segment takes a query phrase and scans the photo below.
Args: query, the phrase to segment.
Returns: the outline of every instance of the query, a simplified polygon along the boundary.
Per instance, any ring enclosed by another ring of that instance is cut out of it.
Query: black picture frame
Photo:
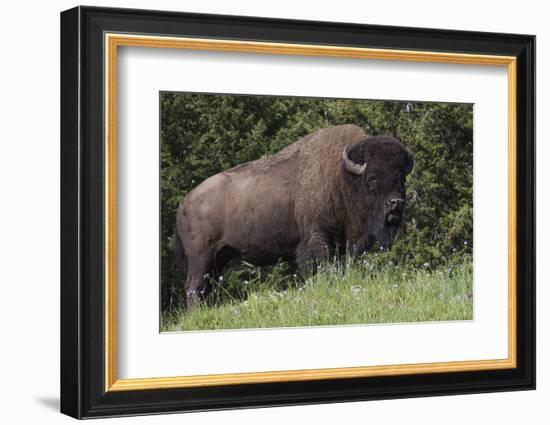
[[[61,13],[61,412],[77,418],[83,418],[267,406],[304,404],[535,389],[535,37],[530,35],[504,34],[260,18],[90,7],[77,7]],[[104,145],[104,36],[106,32],[304,44],[512,56],[517,60],[517,367],[512,369],[320,380],[111,392],[105,390],[104,256],[105,158]]]

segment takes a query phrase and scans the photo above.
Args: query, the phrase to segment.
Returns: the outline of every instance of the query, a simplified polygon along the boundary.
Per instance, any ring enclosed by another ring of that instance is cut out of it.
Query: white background
[[[2,62],[0,84],[2,119],[0,143],[0,175],[2,202],[0,228],[1,246],[0,280],[3,291],[0,303],[2,346],[0,353],[1,398],[2,402],[1,419],[3,423],[69,423],[70,419],[58,414],[59,368],[59,17],[59,11],[76,5],[68,0],[38,3],[23,2],[4,5],[2,16]],[[538,291],[537,295],[538,345],[538,391],[293,407],[117,419],[109,423],[172,423],[209,424],[297,423],[305,421],[319,423],[411,423],[434,424],[497,423],[501,424],[532,423],[549,423],[547,403],[550,398],[550,334],[548,306],[550,299],[548,285],[550,248],[544,243],[550,236],[549,223],[542,218],[538,223]],[[159,0],[153,3],[146,1],[97,1],[97,5],[164,9],[219,13],[471,30],[528,33],[537,34],[538,76],[537,104],[539,121],[537,137],[539,141],[550,139],[550,127],[544,118],[549,116],[550,35],[544,1],[496,2],[465,1],[449,3],[429,1],[358,2],[354,0],[334,2],[280,0],[276,2],[190,0],[186,2]],[[550,168],[542,162],[550,156],[550,147],[541,141],[538,146],[538,218],[550,216],[550,202],[544,197],[550,178]]]
[[[118,163],[118,256],[117,305],[118,345],[118,378],[137,378],[281,370],[327,368],[507,358],[507,287],[507,236],[507,214],[494,215],[494,211],[507,211],[508,193],[506,183],[495,188],[494,181],[507,182],[507,67],[412,63],[334,58],[305,57],[141,48],[122,48],[119,54],[118,125],[117,151]],[[473,103],[474,109],[474,320],[460,322],[332,327],[316,327],[206,332],[158,333],[159,279],[159,153],[159,90],[287,95]],[[488,168],[493,176],[487,179]]]

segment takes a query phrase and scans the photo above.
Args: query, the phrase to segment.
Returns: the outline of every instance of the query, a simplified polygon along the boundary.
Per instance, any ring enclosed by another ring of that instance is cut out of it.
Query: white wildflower
[[[363,288],[355,285],[351,287],[350,290],[354,295],[360,294],[362,292]]]

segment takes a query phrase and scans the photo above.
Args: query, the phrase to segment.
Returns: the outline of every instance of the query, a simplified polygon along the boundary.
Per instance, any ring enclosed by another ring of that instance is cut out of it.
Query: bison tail
[[[176,228],[175,237],[175,245],[174,249],[176,260],[177,265],[178,265],[180,270],[185,277],[187,273],[187,259],[184,248],[183,243],[179,235],[179,233]]]

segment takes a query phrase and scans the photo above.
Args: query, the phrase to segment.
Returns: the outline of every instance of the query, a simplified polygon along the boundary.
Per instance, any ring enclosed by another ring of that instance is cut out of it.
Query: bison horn
[[[347,144],[344,148],[342,155],[344,166],[347,171],[353,174],[358,176],[362,175],[366,172],[367,164],[365,163],[361,165],[358,164],[354,162],[348,157],[347,152]]]

